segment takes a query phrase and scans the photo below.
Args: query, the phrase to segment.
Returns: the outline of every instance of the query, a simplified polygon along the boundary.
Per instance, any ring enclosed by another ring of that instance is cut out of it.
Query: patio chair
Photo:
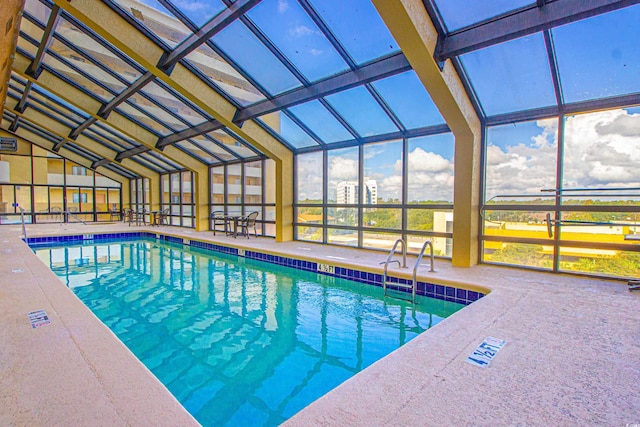
[[[221,231],[217,229],[217,225],[223,225],[225,234],[229,234],[230,228],[229,217],[222,211],[213,211],[211,214],[212,226],[212,230],[215,236],[217,231]]]
[[[118,222],[119,221],[123,220],[123,213],[121,210],[114,208],[113,208],[109,210],[110,216],[110,220],[114,220],[115,218]]]
[[[143,207],[143,209],[136,211],[133,212],[133,220],[136,224],[137,225],[146,225],[146,216],[148,212]]]
[[[250,231],[253,228],[254,236],[257,237],[256,221],[259,213],[256,211],[250,213],[245,217],[241,219],[240,226],[241,229],[240,234],[244,234],[249,239]]]
[[[61,217],[62,213],[62,211],[61,207],[57,206],[53,206],[50,210],[50,215],[52,219],[57,219],[61,221],[62,221]]]
[[[171,209],[167,208],[160,212],[158,219],[158,225],[169,225],[169,218],[170,210]]]
[[[126,224],[127,222],[129,226],[135,221],[134,216],[134,212],[132,209],[128,209],[128,208],[123,210],[123,220]]]

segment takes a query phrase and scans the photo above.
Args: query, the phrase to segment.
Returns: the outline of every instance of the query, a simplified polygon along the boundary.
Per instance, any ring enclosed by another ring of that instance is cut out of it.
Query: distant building
[[[358,202],[359,186],[357,182],[351,181],[342,181],[337,184],[337,204],[357,204]],[[377,204],[377,181],[370,179],[364,181],[364,191],[362,203],[365,204]]]

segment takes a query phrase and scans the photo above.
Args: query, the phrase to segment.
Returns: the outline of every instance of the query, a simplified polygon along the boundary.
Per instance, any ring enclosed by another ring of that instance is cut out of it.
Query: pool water
[[[278,425],[333,388],[464,306],[456,303],[420,297],[414,307],[410,302],[384,297],[381,288],[337,278],[249,259],[152,241],[137,240],[126,242],[33,249],[36,253],[157,377],[198,421],[205,426],[269,426]]]

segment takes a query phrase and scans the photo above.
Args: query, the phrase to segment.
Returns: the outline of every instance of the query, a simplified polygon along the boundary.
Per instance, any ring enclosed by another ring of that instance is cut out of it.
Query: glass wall
[[[21,208],[25,211],[25,221],[31,223],[90,221],[110,221],[110,209],[120,210],[121,202],[121,184],[100,174],[45,150],[20,141],[16,152],[10,154],[0,153],[0,224],[20,222]]]
[[[637,278],[640,272],[640,235],[636,227],[640,206],[640,171],[636,168],[640,157],[640,108],[623,108],[611,110],[565,116],[487,128],[485,148],[485,203],[482,211],[483,225],[483,261],[498,263],[558,271]]]
[[[438,256],[451,257],[453,213],[453,166],[454,142],[452,134],[446,133],[414,138],[396,139],[344,148],[300,154],[296,156],[296,182],[295,186],[296,204],[296,239],[374,249],[389,250],[397,239],[402,238],[407,242],[409,252],[418,253],[426,239],[433,239],[435,252]]]
[[[255,161],[231,164],[223,166],[210,167],[210,212],[222,212],[228,215],[241,215],[245,216],[253,212],[258,212],[256,227],[258,235],[275,237],[276,192],[275,183],[275,161],[268,159]]]
[[[135,179],[130,179],[130,209],[139,212],[143,211],[146,212],[150,212],[149,179],[145,178],[139,178]]]
[[[195,202],[193,180],[193,173],[188,171],[183,171],[161,175],[161,210],[169,209],[169,225],[188,227],[193,228],[195,225]]]

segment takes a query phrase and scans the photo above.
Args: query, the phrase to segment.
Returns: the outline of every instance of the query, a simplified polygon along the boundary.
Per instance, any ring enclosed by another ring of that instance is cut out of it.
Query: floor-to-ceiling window
[[[119,211],[121,203],[121,184],[92,170],[40,148],[20,141],[15,152],[0,152],[0,223],[13,223],[21,221],[20,214],[24,210],[26,222],[37,223],[68,221],[72,222],[83,221],[109,221],[111,208]]]
[[[256,230],[259,235],[275,237],[275,197],[276,193],[275,184],[275,162],[269,159],[260,160],[212,167],[210,169],[210,211],[223,213],[229,215],[248,215],[252,212],[258,212],[256,224]]]
[[[177,172],[161,175],[161,210],[169,209],[169,225],[188,227],[194,227],[195,210],[193,178],[193,173],[188,171]]]
[[[130,179],[130,208],[137,212],[145,211],[146,212],[150,212],[149,179],[145,178]]]
[[[396,240],[402,238],[407,242],[409,252],[418,252],[427,238],[433,241],[435,253],[439,256],[451,257],[453,213],[453,166],[454,140],[450,132],[417,137],[395,139],[330,150],[314,151],[296,156],[295,213],[296,239],[383,250],[389,250]]]
[[[638,277],[640,262],[640,233],[636,226],[640,209],[640,174],[636,166],[640,158],[640,107],[575,114],[491,127],[487,129],[485,147],[485,202],[483,210],[482,256],[484,261],[552,270],[624,277]]]

